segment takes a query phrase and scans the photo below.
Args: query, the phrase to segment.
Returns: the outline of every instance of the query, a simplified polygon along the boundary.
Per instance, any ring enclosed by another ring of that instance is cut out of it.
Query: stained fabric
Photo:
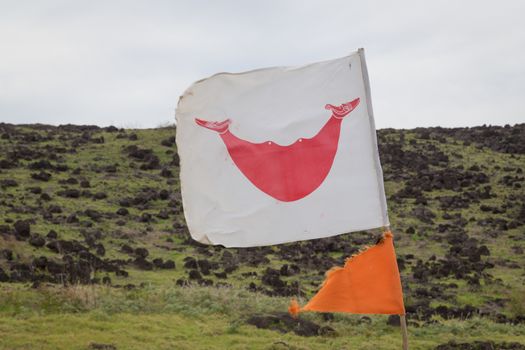
[[[177,124],[177,146],[180,159],[181,188],[184,213],[191,236],[200,243],[219,244],[229,247],[243,247],[267,245],[333,236],[344,233],[381,227],[389,225],[381,168],[379,160],[366,66],[363,51],[357,51],[346,57],[295,67],[279,67],[262,69],[241,73],[220,73],[191,85],[180,99],[176,112]]]

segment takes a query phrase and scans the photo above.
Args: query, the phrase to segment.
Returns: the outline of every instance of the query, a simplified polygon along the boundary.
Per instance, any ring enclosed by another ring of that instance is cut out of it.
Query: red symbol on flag
[[[316,135],[311,138],[301,138],[291,145],[283,146],[271,141],[259,143],[254,143],[238,138],[228,130],[232,120],[227,119],[221,122],[211,122],[195,118],[196,123],[201,126],[218,132],[224,143],[232,159],[241,172],[258,188],[275,199],[285,202],[295,201],[303,198],[311,193],[321,185],[330,171],[337,151],[342,119],[356,108],[361,99],[357,98],[353,101],[337,106],[327,104],[325,108],[332,111],[331,117]]]

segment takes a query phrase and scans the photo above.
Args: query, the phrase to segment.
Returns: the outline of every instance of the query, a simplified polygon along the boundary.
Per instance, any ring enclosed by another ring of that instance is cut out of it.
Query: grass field
[[[34,290],[19,285],[1,284],[0,319],[1,349],[89,349],[90,344],[100,344],[112,345],[119,349],[354,349],[401,349],[400,328],[386,324],[386,316],[370,316],[364,319],[357,315],[337,315],[332,321],[324,321],[320,314],[307,314],[301,316],[332,327],[338,332],[329,336],[301,337],[291,333],[283,334],[245,324],[244,319],[255,313],[276,312],[285,310],[290,299],[270,297],[230,288],[191,287],[181,288],[156,286],[134,291],[117,290],[113,288],[96,286],[51,287]],[[525,343],[525,325],[504,325],[480,318],[464,320],[442,320],[435,318],[441,322],[428,324],[421,327],[409,327],[410,344],[412,349],[433,349],[438,345],[454,339],[463,341],[486,340]]]
[[[324,335],[299,336],[290,328],[285,334],[277,330],[257,328],[248,321],[255,315],[280,315],[286,311],[291,298],[298,296],[302,306],[318,290],[326,271],[376,239],[380,231],[357,232],[336,237],[264,248],[232,249],[199,245],[191,240],[184,221],[178,176],[179,167],[173,128],[142,130],[122,130],[80,126],[51,127],[39,125],[17,126],[0,124],[0,349],[401,349],[400,327],[388,325],[388,316],[301,314],[301,319],[335,330]],[[525,349],[525,324],[525,167],[523,143],[525,125],[503,128],[380,130],[378,134],[388,204],[405,296],[411,349],[434,349],[451,341],[468,345],[449,345],[443,349]],[[270,284],[264,277],[276,272],[279,285]],[[269,328],[284,328],[284,320]],[[293,265],[297,270],[286,272]]]

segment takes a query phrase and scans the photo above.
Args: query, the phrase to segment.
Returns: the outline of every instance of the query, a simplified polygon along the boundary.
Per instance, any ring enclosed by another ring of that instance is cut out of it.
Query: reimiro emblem
[[[313,138],[300,138],[291,145],[283,146],[271,141],[259,143],[253,143],[237,137],[229,129],[232,120],[227,119],[221,122],[211,122],[196,118],[194,122],[203,127],[215,131],[219,134],[227,149],[234,163],[252,184],[265,193],[278,200],[285,202],[295,201],[304,198],[317,189],[323,182],[329,173],[338,148],[341,126],[343,119],[358,106],[361,99],[357,98],[350,102],[335,106],[328,104],[324,107],[331,111],[332,115],[318,133]]]

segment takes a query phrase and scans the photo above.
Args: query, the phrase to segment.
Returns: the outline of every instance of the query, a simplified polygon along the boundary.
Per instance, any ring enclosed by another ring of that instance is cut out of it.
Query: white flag
[[[181,187],[185,217],[192,237],[199,242],[234,247],[260,246],[325,237],[389,225],[380,163],[378,154],[368,79],[363,49],[347,57],[298,67],[282,67],[262,69],[241,73],[221,73],[194,83],[180,99],[176,113],[177,125],[177,144],[181,165]]]

